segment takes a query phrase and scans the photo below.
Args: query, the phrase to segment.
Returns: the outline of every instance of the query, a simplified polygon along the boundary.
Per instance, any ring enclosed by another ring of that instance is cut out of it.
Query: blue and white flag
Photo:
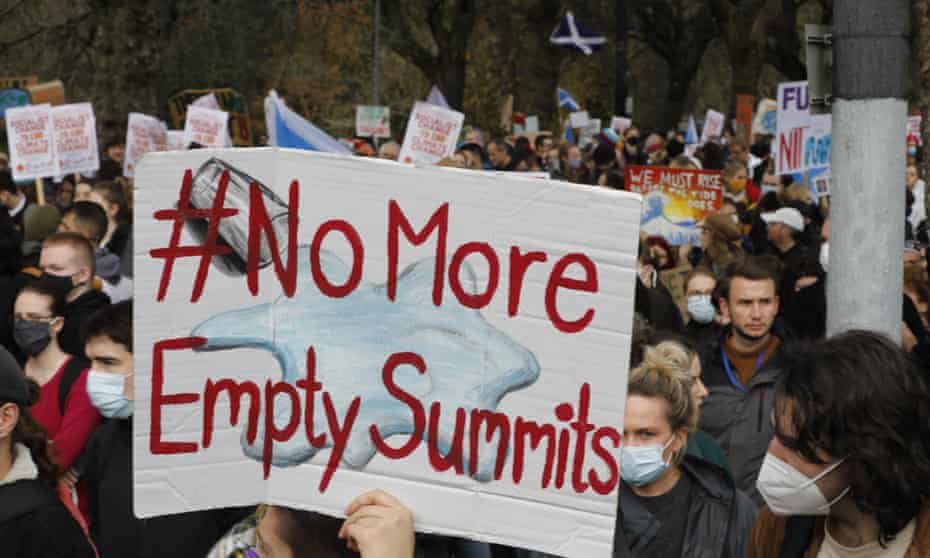
[[[273,89],[265,100],[265,114],[270,146],[302,149],[349,155],[353,153],[341,143],[286,106],[286,105]]]
[[[692,114],[691,116],[690,114],[689,119],[688,127],[685,136],[685,144],[690,145],[698,143],[698,136],[695,121]]]
[[[607,40],[604,36],[596,35],[582,23],[576,21],[571,11],[568,11],[561,19],[559,23],[550,36],[550,43],[577,49],[586,55],[589,55],[606,45]]]
[[[557,92],[558,100],[558,106],[567,108],[571,112],[576,112],[580,110],[580,106],[574,98],[566,91],[564,89],[558,88]]]
[[[436,85],[433,85],[426,100],[427,103],[447,109],[451,109],[449,105],[441,91]]]

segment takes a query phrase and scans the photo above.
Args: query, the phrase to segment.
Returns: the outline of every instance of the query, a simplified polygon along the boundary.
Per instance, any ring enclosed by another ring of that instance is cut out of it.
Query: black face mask
[[[635,147],[638,145],[639,141],[639,137],[637,136],[633,136],[626,138],[626,145],[633,146],[631,147]]]
[[[31,320],[15,320],[13,324],[13,336],[15,341],[26,356],[31,357],[35,356],[42,352],[50,344],[51,336],[49,329],[49,323],[43,321]]]
[[[71,276],[59,276],[50,274],[44,271],[37,281],[41,284],[63,294],[68,294],[76,286],[73,282]]]

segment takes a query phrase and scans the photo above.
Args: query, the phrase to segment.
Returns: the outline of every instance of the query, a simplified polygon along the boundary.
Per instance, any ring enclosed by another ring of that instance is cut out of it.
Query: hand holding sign
[[[364,494],[352,501],[346,509],[347,518],[339,532],[339,538],[346,539],[349,549],[360,553],[363,558],[412,558],[414,554],[414,544],[413,515],[400,501],[384,491],[376,490]]]

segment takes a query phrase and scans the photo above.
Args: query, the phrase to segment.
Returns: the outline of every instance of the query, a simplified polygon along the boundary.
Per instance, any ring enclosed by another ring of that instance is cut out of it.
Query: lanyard
[[[745,394],[747,390],[740,382],[738,376],[734,375],[733,371],[725,350],[725,342],[722,341],[720,344],[723,363],[725,370],[732,385]],[[767,348],[758,357],[755,367],[756,374],[762,366],[767,353]]]

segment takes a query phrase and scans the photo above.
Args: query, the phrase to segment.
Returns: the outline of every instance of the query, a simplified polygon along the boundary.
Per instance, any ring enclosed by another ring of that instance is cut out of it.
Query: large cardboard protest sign
[[[650,235],[663,236],[670,244],[679,245],[699,241],[698,223],[708,215],[720,210],[723,197],[722,171],[711,171],[648,166],[627,166],[625,172],[625,183],[630,191],[643,195],[642,229]]]
[[[356,135],[362,137],[387,138],[391,137],[390,124],[390,108],[386,106],[363,106],[361,105],[356,107]]]
[[[56,159],[51,114],[51,104],[42,104],[8,109],[5,115],[7,134],[10,151],[10,164],[14,180],[24,180],[52,176],[58,174],[58,164]]]
[[[807,82],[779,83],[777,103],[777,133],[774,141],[775,153],[775,174],[790,174],[829,166],[832,143],[832,121],[830,115],[810,115],[810,98]]]
[[[434,164],[453,154],[464,120],[464,114],[427,103],[416,102],[408,122],[403,143],[398,160],[405,163]]]
[[[204,147],[226,147],[228,135],[228,127],[229,114],[223,111],[192,105],[187,109],[184,131],[184,145],[196,143]]]
[[[567,556],[610,557],[619,479],[618,460],[629,355],[640,197],[627,193],[535,179],[272,148],[248,150],[201,150],[149,154],[136,174],[134,496],[136,515],[143,517],[217,507],[267,502],[339,515],[353,497],[375,487],[391,492],[415,512],[417,529],[502,543]]]
[[[68,105],[56,106],[51,109],[51,117],[54,133],[54,142],[56,155],[58,162],[57,174],[61,175],[77,173],[88,173],[97,171],[100,167],[96,129],[96,121],[92,105],[88,103],[77,103]]]

